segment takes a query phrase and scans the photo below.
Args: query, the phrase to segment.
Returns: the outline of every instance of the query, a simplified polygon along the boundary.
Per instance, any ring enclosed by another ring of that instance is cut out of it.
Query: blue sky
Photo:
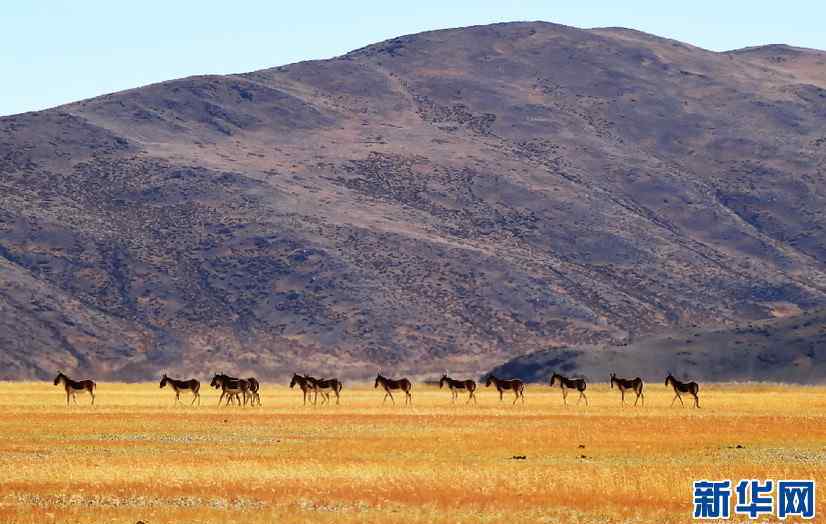
[[[717,51],[776,42],[826,50],[826,0],[771,2],[730,0],[658,1],[504,1],[418,0],[414,2],[372,1],[233,1],[143,0],[136,2],[85,0],[61,1],[9,1],[0,10],[0,116],[43,108],[154,82],[196,74],[242,72],[309,59],[326,58],[387,38],[432,29],[519,20],[542,20],[580,27],[615,26],[631,27]]]

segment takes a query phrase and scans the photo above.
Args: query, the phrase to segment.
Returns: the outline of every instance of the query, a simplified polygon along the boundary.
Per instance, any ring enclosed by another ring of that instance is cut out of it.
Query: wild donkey
[[[54,380],[55,387],[62,382],[67,396],[66,401],[68,407],[70,397],[77,405],[76,394],[79,391],[85,391],[89,393],[91,397],[91,405],[94,405],[95,399],[95,395],[96,383],[91,380],[74,381],[61,372],[60,371]]]
[[[617,378],[615,373],[610,373],[610,385],[613,390],[615,384],[621,393],[621,402],[624,406],[625,402],[624,397],[626,390],[632,390],[636,396],[634,406],[636,406],[638,401],[642,398],[642,404],[644,407],[644,398],[643,389],[644,385],[643,380],[639,377],[632,379]]]
[[[680,401],[682,406],[684,406],[682,398],[682,393],[687,393],[694,398],[694,407],[699,409],[699,397],[698,399],[699,385],[695,382],[679,382],[670,372],[665,380],[665,386],[671,385],[675,393],[675,397],[672,400],[671,407],[678,398]]]
[[[468,393],[468,397],[466,404],[473,400],[476,405],[477,401],[475,393],[477,387],[476,381],[471,380],[456,380],[449,377],[446,372],[439,381],[440,389],[447,385],[451,393],[452,402],[456,401],[460,392],[467,391]]]
[[[412,406],[412,397],[411,393],[412,385],[411,381],[406,378],[402,378],[397,380],[384,377],[379,373],[376,378],[374,386],[374,389],[379,387],[380,384],[386,393],[382,403],[384,404],[388,396],[390,397],[394,405],[395,401],[391,391],[394,390],[402,390],[405,394],[405,404],[410,403]]]
[[[164,388],[165,386],[169,385],[175,393],[175,401],[176,403],[180,402],[180,396],[182,391],[191,391],[193,396],[191,404],[192,406],[197,399],[199,406],[200,404],[200,396],[199,392],[200,388],[200,382],[194,379],[186,380],[179,380],[168,377],[166,374],[163,374],[160,384],[160,388]]]
[[[578,397],[577,406],[584,397],[587,406],[589,405],[587,397],[585,393],[587,386],[586,380],[581,378],[573,379],[565,377],[556,373],[553,373],[549,384],[552,388],[556,382],[558,382],[562,392],[564,405],[567,407],[567,401],[568,389],[572,389],[578,391],[581,395]]]
[[[486,387],[490,387],[493,383],[500,395],[500,401],[502,401],[504,391],[512,390],[515,396],[513,403],[514,404],[521,398],[523,404],[525,403],[525,399],[524,395],[525,385],[523,381],[519,379],[500,379],[493,375],[489,375],[486,380]]]

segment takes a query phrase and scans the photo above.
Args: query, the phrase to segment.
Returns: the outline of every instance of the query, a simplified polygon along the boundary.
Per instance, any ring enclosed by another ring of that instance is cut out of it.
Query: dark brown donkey
[[[643,392],[644,384],[643,380],[639,377],[632,379],[617,378],[615,373],[610,373],[610,385],[613,390],[615,384],[621,393],[621,402],[624,406],[625,402],[624,397],[626,390],[632,390],[636,395],[634,406],[636,406],[638,401],[642,398],[642,404],[644,407],[644,394]]]
[[[260,388],[260,384],[258,380],[254,377],[250,377],[245,380],[248,384],[248,392],[250,399],[250,406],[261,406],[261,401],[259,392]],[[246,403],[246,396],[245,398],[245,405]]]
[[[562,392],[564,405],[567,406],[567,401],[568,389],[572,389],[577,391],[581,394],[578,399],[577,404],[584,398],[587,406],[589,405],[587,397],[585,393],[587,386],[585,379],[580,378],[578,379],[573,379],[562,376],[556,373],[553,373],[549,384],[552,388],[558,381]]]
[[[523,405],[525,401],[524,395],[525,385],[523,381],[519,379],[500,379],[492,375],[489,375],[486,381],[486,387],[490,387],[493,383],[500,395],[500,401],[502,401],[504,391],[511,390],[514,392],[515,396],[513,403],[514,405],[521,397]]]
[[[322,406],[325,402],[330,403],[330,392],[336,395],[336,404],[338,405],[340,401],[340,393],[343,387],[342,383],[338,379],[334,378],[326,379],[325,377],[320,379],[314,379],[314,388],[316,399],[319,392],[322,394]],[[306,378],[312,378],[311,376]]]
[[[452,402],[456,401],[460,392],[467,391],[469,396],[466,403],[469,403],[471,399],[476,403],[475,391],[477,388],[476,382],[472,380],[456,380],[451,378],[445,373],[439,381],[440,389],[447,385],[451,393]]]
[[[309,393],[315,391],[315,379],[306,375],[303,376],[296,373],[294,373],[291,381],[289,387],[292,388],[297,385],[299,386],[303,393],[304,405],[306,406]]]
[[[160,384],[160,388],[164,388],[165,386],[169,385],[175,393],[175,403],[180,402],[180,396],[182,391],[191,391],[193,397],[191,405],[195,403],[196,398],[200,406],[200,396],[199,392],[200,388],[200,383],[197,379],[183,380],[179,380],[168,377],[166,374],[163,374]]]
[[[675,396],[672,400],[671,407],[679,397],[682,406],[684,406],[682,398],[682,393],[687,393],[694,397],[694,407],[699,408],[699,397],[698,399],[699,385],[695,382],[681,382],[674,378],[670,372],[665,380],[665,386],[671,385],[675,392]]]
[[[91,405],[94,405],[95,399],[95,395],[94,391],[96,387],[96,383],[91,380],[74,381],[61,372],[60,371],[54,380],[54,385],[56,386],[62,382],[66,393],[66,401],[68,407],[70,397],[77,405],[76,392],[85,390],[91,395]]]
[[[409,403],[412,405],[412,397],[411,393],[412,385],[411,381],[406,378],[402,378],[397,380],[387,378],[378,373],[374,385],[374,389],[379,387],[380,384],[385,389],[386,394],[383,400],[383,404],[385,403],[388,396],[392,399],[390,400],[395,404],[394,398],[391,392],[393,390],[402,390],[405,394],[405,405]]]
[[[242,404],[240,395],[243,395],[245,405],[246,403],[246,398],[248,394],[249,384],[246,380],[228,376],[224,374],[215,374],[210,384],[211,387],[223,390],[219,398],[218,407],[226,396],[226,406],[228,406],[234,398],[240,408]]]

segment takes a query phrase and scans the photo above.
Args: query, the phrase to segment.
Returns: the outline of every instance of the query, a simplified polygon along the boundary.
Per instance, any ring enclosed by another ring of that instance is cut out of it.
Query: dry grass
[[[341,407],[302,408],[299,392],[280,387],[263,389],[263,409],[214,408],[218,395],[206,391],[201,409],[171,407],[171,392],[156,385],[99,384],[97,407],[65,407],[61,389],[46,382],[0,385],[0,522],[24,523],[183,522],[309,522],[503,522],[515,518],[518,522],[668,523],[691,522],[691,480],[703,478],[813,478],[820,481],[818,514],[825,515],[826,457],[826,388],[786,387],[767,385],[721,385],[702,388],[703,410],[668,408],[670,396],[661,383],[649,384],[646,409],[618,408],[618,394],[599,383],[588,388],[592,407],[562,409],[559,393],[539,385],[528,386],[526,407],[501,404],[493,391],[480,391],[478,407],[450,406],[448,393],[418,385],[414,390],[415,408],[381,406],[381,394],[367,386],[346,385]]]

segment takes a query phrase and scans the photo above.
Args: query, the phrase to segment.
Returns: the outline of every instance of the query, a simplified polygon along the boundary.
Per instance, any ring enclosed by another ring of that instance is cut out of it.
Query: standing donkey
[[[67,408],[69,405],[70,396],[76,405],[77,404],[76,395],[77,391],[87,391],[91,397],[91,404],[93,407],[95,400],[95,395],[96,383],[91,380],[74,381],[61,372],[60,371],[54,380],[54,385],[56,386],[61,383],[63,384],[66,394]]]
[[[319,379],[314,379],[314,386],[315,396],[316,400],[320,391],[322,398],[322,405],[326,402],[330,405],[330,392],[336,395],[336,404],[340,404],[340,393],[343,387],[341,381],[336,378],[325,379],[327,378],[323,378]]]
[[[215,374],[210,384],[211,387],[223,390],[219,398],[218,405],[220,407],[222,401],[226,396],[226,406],[228,406],[234,399],[239,407],[242,405],[241,396],[243,394],[243,404],[245,405],[249,389],[249,385],[248,381],[234,377],[230,377],[224,374]]]
[[[248,384],[248,392],[250,399],[250,406],[261,406],[260,392],[260,383],[255,377],[250,377],[245,380]],[[245,398],[245,405],[246,403],[246,396]]]
[[[196,400],[198,401],[198,405],[200,406],[200,383],[197,379],[183,380],[179,380],[168,377],[166,374],[163,374],[160,384],[160,388],[164,388],[165,386],[169,385],[175,393],[175,403],[181,402],[180,397],[182,391],[191,391],[193,396],[191,405],[194,405]]]
[[[610,385],[613,390],[615,384],[621,393],[621,402],[623,406],[625,403],[624,397],[626,390],[632,390],[636,396],[634,406],[636,406],[638,401],[642,398],[642,404],[644,407],[644,396],[643,389],[644,385],[643,380],[639,377],[632,379],[617,378],[615,373],[610,373]]]
[[[687,393],[694,398],[694,408],[700,408],[698,396],[699,386],[697,383],[692,381],[688,382],[679,382],[670,372],[665,380],[665,387],[671,385],[675,393],[675,397],[672,400],[671,407],[678,398],[684,408],[682,397],[682,393]]]
[[[308,397],[310,393],[315,391],[315,385],[316,379],[307,375],[300,375],[295,372],[288,387],[292,388],[297,385],[302,389],[304,405],[306,406]],[[317,398],[312,400],[314,406]]]
[[[556,382],[558,382],[562,392],[564,405],[567,407],[567,401],[568,389],[572,389],[578,391],[580,395],[577,401],[577,406],[584,397],[587,407],[589,403],[585,392],[587,385],[585,379],[580,378],[578,379],[573,379],[565,377],[556,373],[553,373],[549,384],[552,388]]]

